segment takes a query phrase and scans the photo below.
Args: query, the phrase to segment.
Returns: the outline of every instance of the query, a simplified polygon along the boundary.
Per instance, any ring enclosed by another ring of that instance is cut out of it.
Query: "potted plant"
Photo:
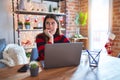
[[[87,12],[84,12],[80,11],[80,12],[76,14],[75,18],[76,30],[76,34],[72,37],[76,38],[80,38],[83,37],[80,33],[80,26],[84,27],[85,25],[86,27],[87,23],[88,16]]]
[[[27,20],[24,24],[26,29],[30,29],[30,22],[28,21]]]
[[[39,65],[37,61],[31,61],[29,65],[30,67],[30,72],[31,76],[37,76],[39,71]]]
[[[23,29],[23,24],[20,20],[18,23],[18,29]]]

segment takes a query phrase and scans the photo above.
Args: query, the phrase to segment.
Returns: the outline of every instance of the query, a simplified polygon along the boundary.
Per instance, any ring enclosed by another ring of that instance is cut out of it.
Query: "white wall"
[[[9,43],[14,43],[13,30],[13,26],[12,15],[8,13],[5,3],[6,3],[6,0],[0,0],[0,39],[3,38],[5,38],[8,44]]]

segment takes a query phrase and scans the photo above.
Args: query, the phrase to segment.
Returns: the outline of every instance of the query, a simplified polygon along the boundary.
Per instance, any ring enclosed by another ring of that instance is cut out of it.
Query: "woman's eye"
[[[55,22],[52,22],[52,25],[55,25]]]
[[[50,22],[46,22],[46,25],[53,25],[54,27],[55,23],[56,22],[51,22],[50,24]]]
[[[47,22],[46,22],[47,25],[51,23]]]

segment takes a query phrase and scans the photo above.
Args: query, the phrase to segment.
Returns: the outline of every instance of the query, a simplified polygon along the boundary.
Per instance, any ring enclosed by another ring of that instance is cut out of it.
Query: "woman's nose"
[[[53,25],[51,24],[49,24],[49,28],[52,28]]]
[[[52,28],[52,25],[49,25],[45,28],[50,29]]]
[[[53,24],[51,23],[49,23],[49,26],[53,26]]]

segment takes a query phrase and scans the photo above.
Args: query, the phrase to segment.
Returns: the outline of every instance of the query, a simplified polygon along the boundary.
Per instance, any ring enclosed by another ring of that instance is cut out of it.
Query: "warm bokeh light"
[[[90,5],[91,5],[90,8],[90,26],[89,24],[90,28],[89,32],[90,30],[90,36],[89,34],[90,38],[90,46],[91,44],[90,49],[99,49],[103,47],[104,47],[104,45],[107,39],[107,35],[109,26],[109,18],[110,20],[109,15],[109,0],[91,0]],[[100,46],[97,46],[98,45]]]

